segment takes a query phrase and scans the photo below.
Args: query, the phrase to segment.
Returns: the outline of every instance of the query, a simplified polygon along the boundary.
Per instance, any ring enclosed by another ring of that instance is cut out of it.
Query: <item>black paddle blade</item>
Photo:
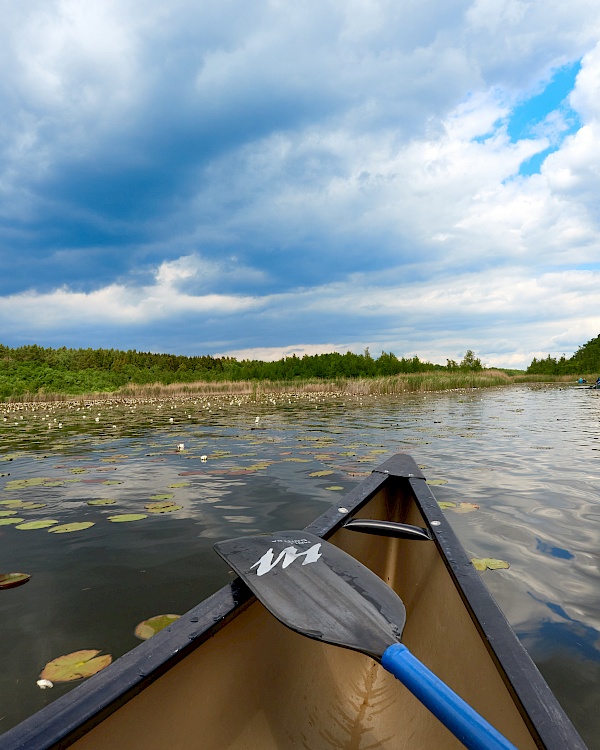
[[[267,609],[286,626],[306,636],[368,654],[378,660],[389,646],[399,641],[405,624],[406,614],[402,600],[377,575],[342,550],[316,536],[304,531],[286,531],[250,537],[243,537],[216,543],[214,549],[238,574]]]

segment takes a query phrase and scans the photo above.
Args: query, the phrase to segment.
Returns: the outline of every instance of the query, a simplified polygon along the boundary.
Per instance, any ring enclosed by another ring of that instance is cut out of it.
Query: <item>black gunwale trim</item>
[[[396,481],[407,481],[443,559],[470,614],[514,699],[538,746],[544,750],[588,750],[586,746],[531,658],[521,643],[477,571],[471,563],[463,547],[443,513],[423,475],[409,455],[397,454],[374,471],[384,471]]]
[[[385,485],[399,482],[410,486],[420,509],[460,593],[500,670],[505,674],[534,736],[539,731],[541,747],[545,750],[588,750],[584,744],[468,559],[464,550],[442,513],[421,472],[409,454],[396,454],[382,464],[337,503],[306,527],[307,531],[328,539],[355,512]],[[119,658],[108,667],[0,736],[0,750],[64,750],[204,643],[256,599],[238,578],[194,607],[165,629]],[[458,562],[450,565],[449,558]]]

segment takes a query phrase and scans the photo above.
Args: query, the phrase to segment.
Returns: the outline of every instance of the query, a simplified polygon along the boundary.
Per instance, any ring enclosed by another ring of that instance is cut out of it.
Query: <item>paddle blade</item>
[[[231,566],[268,610],[286,626],[309,637],[365,653],[379,660],[387,648],[400,640],[406,617],[405,608],[400,598],[379,577],[348,554],[320,538],[304,531],[287,531],[228,540],[215,544],[215,550]]]

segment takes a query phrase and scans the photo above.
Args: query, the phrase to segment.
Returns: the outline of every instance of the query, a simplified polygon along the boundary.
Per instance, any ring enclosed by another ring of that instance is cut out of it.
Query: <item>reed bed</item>
[[[256,381],[249,380],[241,381],[203,382],[162,384],[158,383],[141,385],[129,384],[116,391],[78,395],[63,393],[26,393],[18,397],[7,399],[6,403],[34,404],[64,402],[89,403],[143,401],[178,398],[211,397],[219,400],[234,396],[241,397],[246,401],[261,401],[272,396],[294,395],[299,396],[364,396],[395,395],[499,387],[524,383],[573,382],[573,376],[553,376],[518,374],[508,374],[504,371],[490,369],[478,371],[436,371],[403,374],[374,378],[338,378],[330,380]]]

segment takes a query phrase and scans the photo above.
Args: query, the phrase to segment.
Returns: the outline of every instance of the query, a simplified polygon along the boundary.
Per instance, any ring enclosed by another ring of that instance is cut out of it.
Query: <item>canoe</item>
[[[72,747],[78,750],[174,750],[194,748],[205,750],[280,750],[457,749],[464,747],[406,689],[369,656],[308,638],[285,627],[258,602],[239,578],[234,580],[162,631],[0,737],[0,750],[45,750]],[[520,750],[585,750],[585,745],[492,598],[449,525],[416,463],[408,454],[397,454],[380,465],[348,494],[305,529],[331,542],[370,568],[400,595],[406,607],[407,621],[403,641],[413,653]],[[353,531],[343,526],[352,519],[372,519],[408,524],[429,530],[432,540],[403,539]]]

